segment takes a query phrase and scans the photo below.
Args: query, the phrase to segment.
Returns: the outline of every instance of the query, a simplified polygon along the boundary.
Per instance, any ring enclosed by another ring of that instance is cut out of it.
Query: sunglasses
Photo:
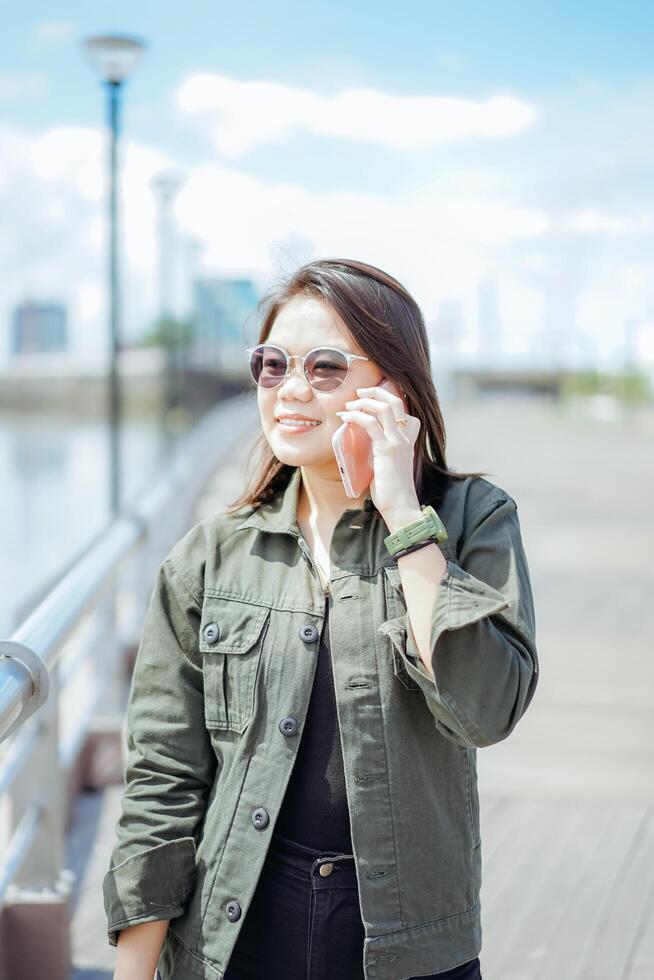
[[[315,348],[304,355],[290,355],[282,348],[275,345],[262,344],[252,348],[246,348],[249,358],[249,367],[252,378],[261,387],[270,389],[279,386],[289,374],[291,359],[296,358],[301,361],[305,378],[312,387],[319,391],[330,392],[340,387],[346,380],[351,362],[357,359],[368,362],[369,358],[328,347]]]

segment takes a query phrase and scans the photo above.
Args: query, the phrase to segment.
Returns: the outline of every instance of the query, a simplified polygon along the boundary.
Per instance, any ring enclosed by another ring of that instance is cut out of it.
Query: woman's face
[[[301,466],[336,464],[331,441],[332,435],[343,422],[335,413],[344,410],[346,401],[358,398],[356,388],[378,385],[384,375],[375,361],[352,361],[345,381],[335,391],[325,392],[314,389],[306,379],[299,361],[294,358],[292,372],[275,388],[257,387],[257,397],[263,431],[276,458],[288,465]],[[305,354],[314,348],[324,346],[334,347],[342,351],[367,356],[356,344],[340,317],[325,304],[312,297],[293,297],[278,313],[267,340],[271,344],[278,344],[290,354]],[[290,429],[276,420],[281,411],[305,416],[321,424],[301,430]]]

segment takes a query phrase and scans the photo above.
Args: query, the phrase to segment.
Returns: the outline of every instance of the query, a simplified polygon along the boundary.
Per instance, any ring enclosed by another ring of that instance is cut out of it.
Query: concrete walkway
[[[650,502],[654,499],[654,410],[644,410],[610,421],[537,398],[511,395],[444,405],[448,434],[448,463],[456,469],[482,470],[516,499],[534,589],[541,677],[535,700],[508,741],[478,751],[483,867],[482,903],[483,947],[480,956],[484,980],[650,980],[654,975],[654,619],[653,521]],[[71,835],[70,866],[80,872],[80,889],[74,925],[75,980],[110,980],[114,953],[105,938],[100,885],[108,863],[121,789],[117,787],[79,799]],[[242,484],[241,460],[215,474],[198,506],[197,520],[216,512],[235,497]]]

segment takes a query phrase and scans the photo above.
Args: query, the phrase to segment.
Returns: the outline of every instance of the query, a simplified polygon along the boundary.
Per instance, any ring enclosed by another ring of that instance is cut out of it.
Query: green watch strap
[[[447,539],[447,532],[440,518],[434,509],[429,505],[422,505],[421,510],[423,516],[395,530],[384,539],[384,543],[387,549],[392,556],[418,542],[432,538],[439,542]]]

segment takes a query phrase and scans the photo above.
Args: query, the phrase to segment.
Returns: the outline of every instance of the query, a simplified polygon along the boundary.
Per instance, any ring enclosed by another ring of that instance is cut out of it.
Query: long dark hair
[[[445,456],[446,439],[444,421],[432,377],[427,333],[422,313],[412,296],[396,279],[374,266],[355,260],[327,258],[309,262],[273,284],[262,298],[257,309],[262,318],[257,345],[266,342],[276,317],[286,302],[299,295],[311,296],[325,303],[339,315],[360,347],[406,394],[410,414],[420,418],[421,426],[414,449],[414,483],[420,504],[432,503],[435,507],[441,501],[449,481],[486,476],[483,472],[466,473],[449,470]],[[264,433],[259,431],[249,452],[250,473],[245,490],[225,511],[231,513],[247,505],[257,507],[285,488],[295,468],[278,460],[272,451]]]

